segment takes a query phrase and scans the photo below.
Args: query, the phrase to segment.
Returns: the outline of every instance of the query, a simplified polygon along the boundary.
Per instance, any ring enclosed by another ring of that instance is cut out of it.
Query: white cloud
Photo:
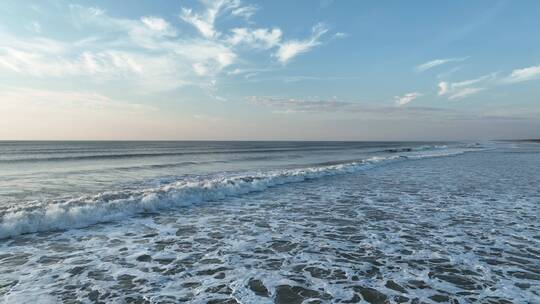
[[[446,96],[450,100],[462,99],[468,97],[484,90],[502,85],[506,85],[526,81],[537,79],[540,79],[540,66],[533,66],[520,69],[515,69],[507,76],[503,77],[499,77],[497,73],[488,74],[474,79],[457,82],[452,82],[443,81],[438,84],[439,89],[438,94],[440,96]]]
[[[496,73],[492,73],[490,74],[484,75],[474,79],[458,82],[452,83],[452,87],[455,88],[459,88],[466,87],[480,83],[484,83],[487,81],[491,81],[495,79],[497,75]]]
[[[438,85],[439,89],[438,96],[445,95],[449,92],[449,83],[447,82],[441,82]]]
[[[448,97],[449,100],[453,100],[462,99],[479,92],[485,90],[485,88],[467,87],[465,87],[465,88],[457,90]]]
[[[284,64],[299,54],[307,52],[317,45],[321,44],[320,37],[325,34],[328,30],[324,24],[320,23],[316,25],[312,28],[312,34],[309,39],[301,40],[294,40],[282,41],[282,30],[276,27],[270,28],[257,28],[237,27],[230,30],[231,35],[224,35],[222,31],[216,29],[215,24],[218,17],[227,13],[231,16],[240,16],[247,19],[253,15],[258,8],[254,6],[247,5],[243,5],[240,0],[219,0],[215,1],[205,0],[200,0],[204,7],[204,11],[199,13],[195,12],[189,8],[183,8],[180,17],[182,20],[194,26],[204,38],[232,48],[241,46],[252,49],[270,49],[278,46],[278,50],[272,55]]]
[[[438,85],[439,89],[438,94],[440,96],[447,96],[449,100],[462,99],[468,97],[484,90],[485,90],[485,86],[489,86],[492,85],[497,77],[497,73],[491,73],[474,79],[451,83],[446,81],[440,82]],[[477,85],[483,86],[479,88]]]
[[[131,85],[138,90],[152,92],[172,89],[190,83],[202,81],[206,82],[213,78],[225,68],[234,63],[237,56],[231,48],[222,42],[202,39],[179,39],[174,36],[174,29],[163,19],[156,17],[144,17],[139,20],[112,18],[102,10],[73,5],[69,8],[75,18],[77,26],[95,32],[115,33],[119,35],[107,35],[88,37],[78,41],[66,42],[43,38],[23,38],[5,33],[0,31],[0,71],[21,74],[31,77],[56,78],[78,76],[87,78],[90,82],[104,84],[112,79],[122,80],[122,85]],[[197,76],[204,76],[206,79],[198,79]],[[201,73],[203,65],[206,71]]]
[[[186,8],[182,8],[182,12],[180,16],[182,20],[191,24],[198,29],[200,33],[207,38],[213,38],[215,34],[214,25],[214,19],[210,19],[206,17],[196,14],[190,9]]]
[[[453,62],[459,62],[467,60],[470,57],[463,57],[459,58],[452,58],[436,59],[419,65],[415,67],[416,72],[421,72],[426,71],[435,67],[438,66],[448,63]]]
[[[251,17],[258,8],[253,6],[243,6],[240,0],[220,0],[216,1],[202,0],[201,1],[206,9],[201,13],[197,13],[189,8],[183,8],[179,18],[194,26],[204,38],[214,41],[222,43],[231,47],[242,46],[254,49],[270,49],[278,46],[278,50],[273,54],[282,64],[286,63],[299,54],[307,52],[317,45],[321,44],[320,37],[325,34],[328,30],[324,24],[320,23],[316,25],[312,28],[312,34],[309,39],[301,40],[294,40],[282,41],[282,30],[276,27],[271,29],[265,28],[255,28],[238,27],[231,30],[231,35],[224,37],[222,32],[216,29],[215,24],[217,18],[221,15],[228,13],[232,16],[241,16],[247,18]],[[345,34],[341,34],[337,36],[342,36]]]
[[[395,103],[399,106],[403,106],[418,98],[424,95],[418,92],[410,92],[412,93],[408,93],[402,96],[395,96],[394,99]]]
[[[97,52],[85,51],[71,58],[58,58],[54,54],[38,53],[4,47],[0,49],[0,69],[3,68],[23,74],[39,77],[58,77],[67,76],[98,75],[108,78],[125,75],[140,74],[144,72],[142,63],[148,64],[152,61],[151,58],[141,57],[133,53],[117,51],[109,51]]]
[[[70,46],[69,44],[57,40],[49,39],[39,36],[29,38],[25,39],[20,38],[18,35],[14,35],[4,31],[0,27],[0,47],[2,50],[11,49],[19,50],[23,51],[59,55],[66,51]]]
[[[334,37],[339,39],[348,37],[349,35],[349,34],[341,32],[338,32],[334,34]]]
[[[71,12],[77,14],[77,13],[81,13],[82,14],[78,16],[84,18],[84,17],[88,18],[100,16],[105,15],[105,10],[102,9],[97,7],[86,7],[76,4],[71,4],[70,6]]]
[[[141,20],[146,26],[152,30],[159,32],[167,32],[171,30],[171,25],[165,20],[161,18],[157,17],[149,16],[145,16],[147,17],[142,17]]]
[[[236,68],[227,72],[227,75],[232,75],[236,76],[237,75],[243,75],[244,78],[249,78],[261,74],[259,73],[271,72],[276,70],[273,68]]]
[[[319,23],[312,28],[312,34],[310,38],[305,40],[291,40],[283,42],[280,46],[278,50],[275,55],[282,64],[286,64],[293,58],[298,55],[309,51],[316,46],[321,45],[320,39],[324,34],[328,32],[328,28],[323,24]]]
[[[533,66],[529,67],[520,69],[514,69],[509,76],[508,76],[501,81],[504,83],[514,83],[532,80],[540,78],[540,66]]]
[[[193,63],[193,68],[197,75],[202,76],[204,76],[208,74],[208,69],[204,64],[200,63],[195,63],[194,65]]]
[[[222,0],[216,1],[202,0],[204,7],[203,13],[196,13],[187,8],[183,8],[182,18],[191,20],[190,24],[195,25],[200,34],[196,35],[178,35],[176,28],[160,16],[143,16],[137,19],[117,18],[110,16],[100,8],[71,5],[65,7],[70,11],[65,20],[66,27],[75,27],[74,35],[80,35],[78,40],[61,40],[46,38],[42,36],[26,37],[13,34],[0,29],[0,74],[16,74],[30,80],[38,78],[54,81],[67,78],[83,87],[90,85],[94,87],[131,87],[139,93],[152,93],[174,89],[187,85],[193,85],[202,88],[222,75],[237,74],[233,72],[227,73],[227,69],[232,66],[239,71],[244,70],[263,71],[243,57],[248,52],[254,50],[263,51],[273,49],[280,50],[278,57],[274,52],[268,54],[283,63],[319,44],[319,37],[328,31],[322,24],[315,26],[311,39],[302,40],[282,41],[283,32],[280,28],[237,27],[230,30],[215,28],[215,20],[222,15],[247,18],[256,11],[255,7],[242,5],[239,0]]]
[[[231,14],[234,16],[242,17],[246,19],[250,19],[256,12],[258,9],[258,7],[251,5],[247,5],[249,6],[245,6],[237,8],[232,10]]]
[[[205,7],[205,12],[201,14],[195,13],[191,8],[183,8],[180,17],[182,20],[192,25],[205,37],[209,39],[215,38],[220,34],[215,28],[215,21],[219,15],[226,11],[235,10],[237,15],[244,15],[250,11],[246,8],[242,14],[242,7],[239,0],[202,0],[202,2]]]
[[[228,43],[235,45],[243,44],[252,48],[257,48],[268,49],[277,46],[280,42],[282,35],[282,31],[278,28],[269,29],[263,28],[254,29],[242,28],[235,28],[230,31],[234,34],[227,39]]]

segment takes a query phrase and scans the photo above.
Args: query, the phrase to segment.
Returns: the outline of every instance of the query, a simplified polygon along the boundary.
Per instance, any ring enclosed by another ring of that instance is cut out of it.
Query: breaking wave
[[[203,180],[179,181],[159,187],[140,190],[130,190],[114,192],[106,192],[93,196],[88,196],[53,202],[43,202],[23,203],[4,209],[0,211],[0,239],[12,237],[28,233],[61,230],[73,228],[83,228],[94,224],[121,220],[143,213],[163,211],[205,202],[213,201],[254,192],[264,191],[269,188],[280,185],[294,183],[365,170],[381,164],[402,160],[450,156],[465,153],[474,149],[444,149],[440,148],[427,152],[405,155],[394,155],[383,157],[374,157],[367,159],[340,164],[274,171],[262,172],[253,174],[211,178]]]

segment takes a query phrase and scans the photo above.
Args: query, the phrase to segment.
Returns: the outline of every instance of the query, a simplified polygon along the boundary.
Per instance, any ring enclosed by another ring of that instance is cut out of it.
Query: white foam
[[[133,191],[128,191],[109,193],[102,193],[95,196],[76,198],[57,203],[45,202],[37,204],[22,204],[11,209],[4,210],[0,220],[0,238],[6,238],[28,233],[86,227],[94,224],[119,220],[143,213],[160,211],[205,202],[218,200],[230,197],[264,190],[278,185],[301,182],[307,180],[360,171],[381,163],[386,163],[398,160],[447,156],[460,154],[471,150],[464,149],[447,149],[447,150],[430,151],[429,154],[418,152],[414,154],[376,157],[360,161],[343,164],[327,166],[264,172],[249,175],[224,177],[198,181],[179,181],[162,187]]]

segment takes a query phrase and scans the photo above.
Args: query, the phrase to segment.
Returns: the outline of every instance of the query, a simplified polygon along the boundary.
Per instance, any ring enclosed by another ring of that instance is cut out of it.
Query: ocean
[[[540,144],[531,142],[314,142],[116,141],[18,142],[2,141],[0,145],[0,302],[11,303],[438,303],[540,303]]]

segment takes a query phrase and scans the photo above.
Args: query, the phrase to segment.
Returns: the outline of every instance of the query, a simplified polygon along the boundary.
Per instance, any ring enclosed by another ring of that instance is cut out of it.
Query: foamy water
[[[354,145],[339,144],[283,145],[278,152],[268,146],[234,147],[239,153],[215,154],[202,160],[174,152],[178,162],[202,163],[197,174],[188,173],[185,166],[155,166],[161,163],[172,163],[170,156],[128,156],[134,164],[118,164],[116,155],[110,164],[98,157],[101,168],[96,168],[96,158],[56,160],[35,160],[42,157],[3,156],[5,165],[45,162],[52,179],[81,176],[85,170],[90,171],[88,181],[81,180],[74,195],[68,190],[53,199],[48,193],[38,200],[31,190],[34,185],[21,185],[27,189],[26,200],[17,201],[9,198],[25,196],[5,195],[0,208],[0,298],[9,303],[103,302],[282,303],[428,302],[496,302],[537,303],[539,298],[540,264],[539,177],[540,149],[534,145],[485,144],[481,146],[454,143]],[[24,172],[14,170],[4,175],[23,179]],[[107,176],[102,184],[92,184],[96,175]],[[51,163],[72,163],[67,170]],[[126,177],[125,171],[141,173]]]

